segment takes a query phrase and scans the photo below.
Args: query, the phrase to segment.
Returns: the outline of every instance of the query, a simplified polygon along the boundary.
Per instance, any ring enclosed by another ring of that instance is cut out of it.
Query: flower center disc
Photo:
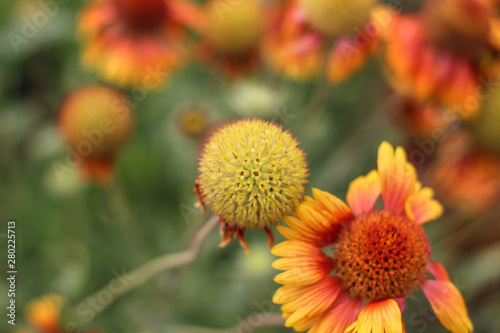
[[[115,0],[119,13],[122,18],[130,29],[137,32],[142,32],[156,29],[166,17],[166,6],[164,0],[150,0],[146,1],[132,0]]]
[[[338,248],[334,253],[334,258],[336,262],[335,272],[341,279],[345,287],[355,296],[370,300],[379,300],[402,297],[408,295],[426,276],[427,265],[430,255],[429,245],[422,226],[404,218],[385,211],[374,211],[357,218],[340,233]]]

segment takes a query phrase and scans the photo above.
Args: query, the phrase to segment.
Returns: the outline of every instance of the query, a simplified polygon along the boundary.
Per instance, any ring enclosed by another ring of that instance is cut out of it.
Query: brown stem
[[[98,292],[84,300],[81,304],[87,304],[87,300],[92,300],[103,291],[114,291],[105,301],[100,303],[101,308],[98,311],[101,312],[114,301],[122,295],[139,286],[158,274],[170,269],[180,267],[188,264],[195,260],[199,254],[204,242],[210,234],[217,226],[219,221],[218,217],[214,216],[200,229],[194,237],[192,242],[189,248],[180,252],[170,254],[166,254],[155,259],[149,261],[128,273],[121,276],[120,280],[126,282],[122,284],[123,287],[117,290],[116,285],[116,280],[114,279],[103,287]]]

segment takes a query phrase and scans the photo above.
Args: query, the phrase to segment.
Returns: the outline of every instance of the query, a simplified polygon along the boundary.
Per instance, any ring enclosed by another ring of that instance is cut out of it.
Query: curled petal
[[[429,188],[422,188],[417,192],[410,196],[406,202],[405,207],[407,216],[412,220],[418,223],[424,223],[436,219],[441,216],[443,212],[443,208],[441,204],[436,200],[432,199],[434,195],[434,191]]]

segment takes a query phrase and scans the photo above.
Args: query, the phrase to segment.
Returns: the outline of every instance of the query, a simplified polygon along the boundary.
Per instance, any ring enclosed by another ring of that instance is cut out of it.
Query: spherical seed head
[[[115,155],[120,148],[128,141],[133,129],[134,120],[131,109],[125,97],[118,91],[110,87],[98,85],[90,85],[72,91],[64,100],[60,106],[58,124],[61,134],[68,145],[79,154],[91,158],[98,158]]]
[[[445,49],[450,50],[460,55],[472,58],[480,57],[487,47],[489,32],[489,18],[490,14],[486,7],[478,0],[433,0],[427,2],[422,11],[422,15],[430,40],[436,45]]]
[[[215,0],[210,2],[207,9],[208,25],[208,33],[209,37],[218,49],[223,52],[234,55],[240,55],[257,48],[263,34],[264,20],[263,10],[257,2],[253,0],[241,0],[232,4],[221,1]]]
[[[403,217],[386,211],[373,211],[356,219],[346,228],[341,232],[337,251],[333,254],[336,261],[335,269],[343,284],[354,296],[370,300],[380,300],[407,296],[414,289],[425,279],[430,255],[430,248],[422,226],[410,221]]]
[[[497,88],[491,91],[491,95],[485,99],[482,109],[473,124],[474,133],[476,138],[483,147],[495,153],[500,153],[500,89]]]
[[[224,127],[214,134],[206,144],[202,153],[199,164],[200,175],[199,181],[204,200],[226,223],[235,225],[241,229],[265,228],[278,223],[285,214],[289,214],[304,197],[305,193],[304,185],[307,181],[307,163],[304,154],[291,134],[282,130],[278,125],[258,119],[239,120]]]
[[[299,0],[302,7],[312,25],[321,32],[331,37],[336,37],[343,34],[352,34],[357,27],[361,28],[368,20],[370,13],[377,0]]]

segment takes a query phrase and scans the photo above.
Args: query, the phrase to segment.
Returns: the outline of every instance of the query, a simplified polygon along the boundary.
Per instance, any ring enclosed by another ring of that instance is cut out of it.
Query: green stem
[[[120,280],[127,282],[118,291],[115,285],[116,283],[115,278],[93,295],[82,301],[81,304],[84,305],[90,300],[92,300],[103,291],[114,291],[107,299],[99,304],[101,307],[99,311],[100,313],[119,297],[141,285],[158,274],[164,272],[169,269],[175,268],[187,265],[197,258],[206,239],[216,227],[219,222],[218,217],[214,216],[202,227],[194,237],[192,242],[189,248],[180,252],[170,254],[166,254],[150,261],[126,274],[120,277]]]

